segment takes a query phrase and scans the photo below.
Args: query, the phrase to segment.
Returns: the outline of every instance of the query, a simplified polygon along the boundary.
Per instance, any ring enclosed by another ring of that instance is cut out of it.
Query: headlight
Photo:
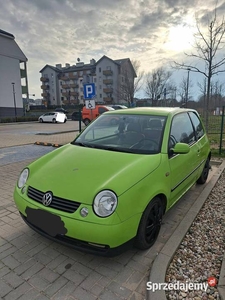
[[[18,181],[17,186],[18,184],[18,188],[22,188],[25,184],[28,178],[29,174],[29,170],[27,168],[23,170],[20,175]]]
[[[108,190],[103,190],[105,191],[102,191],[98,194],[96,196],[94,200],[94,204],[93,206],[95,214],[101,217],[105,217],[109,216],[115,211],[117,204],[117,197],[112,191]]]

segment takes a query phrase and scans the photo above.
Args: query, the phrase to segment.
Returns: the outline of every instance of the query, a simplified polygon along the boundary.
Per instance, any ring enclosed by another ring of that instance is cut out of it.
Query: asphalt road
[[[51,152],[56,148],[52,147],[49,147],[30,144],[32,145],[27,145],[11,147],[3,148],[0,149],[0,166],[2,166],[13,163],[24,161],[28,159],[35,159],[42,156],[47,153]]]

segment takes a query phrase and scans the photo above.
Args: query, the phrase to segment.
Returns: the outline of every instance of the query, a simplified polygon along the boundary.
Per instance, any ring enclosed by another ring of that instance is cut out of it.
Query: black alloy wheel
[[[135,246],[139,249],[144,250],[150,248],[155,242],[157,238],[160,231],[162,220],[164,209],[161,199],[159,197],[155,197],[155,198],[151,200],[149,204],[145,210],[143,214],[139,225],[138,232],[136,237]]]

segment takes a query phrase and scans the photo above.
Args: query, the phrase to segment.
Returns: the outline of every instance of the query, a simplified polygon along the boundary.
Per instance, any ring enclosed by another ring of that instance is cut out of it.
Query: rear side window
[[[101,114],[107,111],[107,109],[103,107],[99,107],[98,109],[98,113]]]
[[[200,120],[198,116],[193,112],[189,112],[190,117],[194,127],[196,135],[197,140],[201,138],[204,134],[204,129]]]
[[[175,144],[179,142],[184,143],[190,144],[194,142],[195,142],[195,135],[191,121],[187,113],[181,113],[173,117],[172,123],[169,143],[171,143],[174,145],[169,145],[170,147],[175,145]]]

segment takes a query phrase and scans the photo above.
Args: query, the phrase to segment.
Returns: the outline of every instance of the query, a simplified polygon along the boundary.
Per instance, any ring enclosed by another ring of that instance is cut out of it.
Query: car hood
[[[91,204],[95,195],[100,191],[104,189],[113,190],[118,196],[136,184],[159,166],[161,158],[161,154],[148,155],[127,153],[117,152],[106,150],[89,148],[68,144],[51,152],[34,162],[29,166],[30,172],[29,178],[27,184],[33,187],[44,192],[48,191],[52,191],[56,196],[84,203]]]

